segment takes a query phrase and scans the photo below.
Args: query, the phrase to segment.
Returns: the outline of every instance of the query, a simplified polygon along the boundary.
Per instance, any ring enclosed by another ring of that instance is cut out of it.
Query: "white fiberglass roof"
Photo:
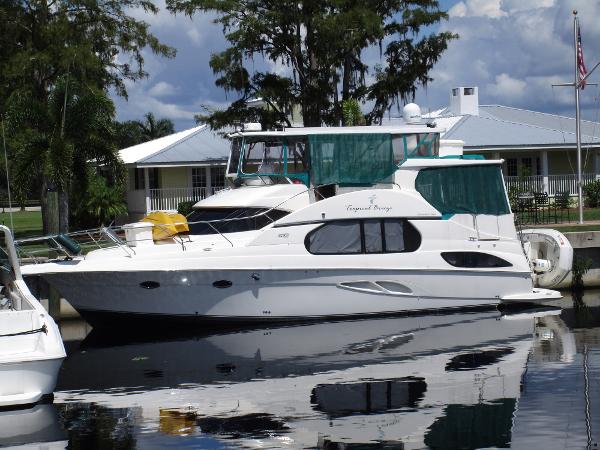
[[[445,130],[438,127],[429,127],[425,124],[409,125],[403,123],[397,125],[375,126],[332,127],[308,127],[288,128],[278,131],[248,131],[232,133],[231,136],[268,136],[272,137],[279,136],[298,136],[315,135],[338,134],[400,134],[423,133],[439,133]]]

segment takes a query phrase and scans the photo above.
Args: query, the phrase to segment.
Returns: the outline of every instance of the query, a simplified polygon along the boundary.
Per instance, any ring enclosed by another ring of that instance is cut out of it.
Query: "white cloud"
[[[507,101],[513,101],[519,98],[525,94],[527,83],[523,80],[516,79],[505,73],[495,76],[495,84],[488,84],[486,88],[489,93],[498,97],[503,98]]]
[[[189,28],[186,32],[187,37],[195,44],[199,46],[204,43],[202,42],[204,41],[202,33],[198,29],[194,28]]]
[[[153,97],[164,97],[173,95],[177,93],[179,89],[169,83],[164,81],[160,81],[153,86],[147,93]]]
[[[506,12],[502,10],[501,5],[502,0],[465,0],[458,3],[449,10],[449,15],[452,17],[463,17],[482,16],[492,18],[496,18],[506,16]]]
[[[485,104],[498,104],[573,116],[573,89],[561,87],[552,88],[552,84],[569,82],[573,80],[573,9],[578,8],[586,63],[589,69],[600,59],[600,28],[596,26],[600,18],[600,2],[584,2],[576,0],[504,0],[479,3],[474,0],[462,0],[452,6],[453,16],[438,29],[454,31],[460,35],[459,39],[450,43],[449,47],[430,74],[435,80],[425,89],[419,89],[416,101],[424,105],[435,108],[447,105],[451,87],[472,85],[479,86],[480,103]],[[598,88],[591,87],[582,93],[583,118],[594,120],[599,109]],[[600,69],[590,77],[592,82],[600,80]]]

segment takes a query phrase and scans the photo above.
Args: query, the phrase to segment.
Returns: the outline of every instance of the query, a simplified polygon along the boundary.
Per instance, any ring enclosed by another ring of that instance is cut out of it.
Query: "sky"
[[[419,88],[415,100],[424,111],[434,110],[448,105],[451,88],[459,86],[479,86],[480,104],[496,104],[570,116],[575,116],[573,88],[552,87],[552,84],[571,82],[574,76],[573,31],[573,9],[578,10],[586,66],[590,69],[600,60],[600,0],[440,0],[441,8],[448,11],[449,19],[433,29],[458,33],[460,38],[452,42],[430,74],[433,80],[426,88]],[[157,118],[173,119],[177,131],[195,126],[194,115],[206,108],[223,108],[237,97],[235,93],[227,94],[214,85],[215,77],[208,64],[211,53],[223,51],[227,46],[221,27],[213,22],[214,16],[200,13],[192,17],[171,14],[164,8],[164,0],[156,0],[160,11],[156,16],[133,10],[132,15],[149,23],[152,31],[161,41],[176,48],[177,56],[169,61],[145,51],[145,68],[149,75],[146,79],[127,84],[129,96],[128,100],[114,96],[119,120],[141,119],[146,112],[153,112]],[[600,120],[600,88],[589,85],[582,93],[582,118],[589,120]],[[600,83],[600,68],[588,80]],[[283,70],[276,64],[271,64],[273,71]],[[390,115],[400,116],[394,107]],[[378,58],[378,52],[373,52],[374,58]]]

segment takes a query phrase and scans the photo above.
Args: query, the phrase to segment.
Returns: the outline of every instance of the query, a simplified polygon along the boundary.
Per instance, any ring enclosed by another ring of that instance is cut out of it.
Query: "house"
[[[225,168],[229,152],[229,140],[212,132],[207,125],[202,125],[190,129],[124,149],[118,152],[127,169],[128,186],[127,193],[127,203],[130,220],[136,220],[154,210],[176,210],[180,202],[189,201],[198,201],[225,187]]]
[[[572,196],[577,194],[577,154],[576,150],[575,119],[567,117],[499,105],[479,105],[478,87],[457,87],[451,90],[449,106],[430,113],[426,116],[434,119],[438,126],[446,129],[442,139],[461,140],[465,142],[464,152],[484,155],[488,159],[504,159],[503,171],[508,189],[515,186],[532,191],[547,192],[552,196],[559,192],[568,191]],[[600,122],[581,121],[582,175],[585,184],[600,177]]]

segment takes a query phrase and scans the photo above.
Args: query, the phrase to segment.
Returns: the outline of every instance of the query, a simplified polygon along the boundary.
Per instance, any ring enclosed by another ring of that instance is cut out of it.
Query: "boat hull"
[[[0,379],[2,382],[0,385],[0,407],[24,405],[34,404],[38,402],[45,396],[52,394],[55,387],[58,373],[64,358],[60,357],[61,358],[13,362],[0,364]]]
[[[111,318],[127,315],[161,318],[168,317],[189,320],[248,322],[304,320],[327,318],[345,318],[394,314],[416,311],[489,306],[498,305],[503,297],[524,295],[532,292],[530,273],[507,272],[447,271],[330,269],[289,270],[211,270],[61,273],[43,275],[79,312],[93,323],[95,318]]]

